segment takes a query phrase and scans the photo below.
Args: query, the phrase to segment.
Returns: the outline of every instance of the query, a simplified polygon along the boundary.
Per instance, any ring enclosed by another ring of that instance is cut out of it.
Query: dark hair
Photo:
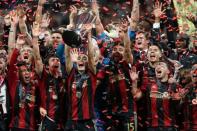
[[[62,35],[62,32],[59,30],[55,30],[51,32],[51,34],[58,33]]]
[[[121,39],[117,38],[113,39],[113,44],[114,42],[113,47],[119,45],[119,46],[123,46],[124,48],[124,43]]]
[[[16,67],[27,66],[27,63],[24,61],[18,61],[16,65],[18,66]]]
[[[172,69],[169,62],[165,60],[161,60],[157,62],[160,63],[165,63],[165,64],[170,71],[172,70]]]
[[[144,31],[137,31],[136,33],[136,37],[138,34],[144,34],[145,38],[148,39],[149,39],[149,33]]]
[[[151,43],[148,47],[149,49],[150,46],[154,46],[158,47],[158,48],[161,52],[162,54],[162,47],[161,49],[160,45],[153,43]]]
[[[49,65],[49,59],[53,57],[54,58],[59,58],[55,53],[51,53],[49,54],[48,54],[44,61],[45,64],[48,65]]]

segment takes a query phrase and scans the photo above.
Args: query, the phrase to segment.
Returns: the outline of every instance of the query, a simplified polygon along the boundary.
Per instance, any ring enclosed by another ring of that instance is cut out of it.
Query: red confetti
[[[108,11],[110,10],[108,8],[104,6],[103,9],[103,10],[107,12]]]
[[[122,6],[121,9],[125,10],[127,8],[124,6]]]
[[[117,13],[115,13],[114,12],[113,17],[117,16]]]
[[[140,127],[143,127],[143,124],[142,123],[138,123]]]
[[[106,130],[110,130],[111,129],[110,125]]]
[[[90,126],[88,125],[85,126],[89,129],[90,129]]]
[[[172,19],[173,21],[178,19],[176,18],[178,17],[173,17]]]
[[[127,1],[126,4],[130,5],[130,1]]]
[[[108,110],[103,110],[102,113],[106,113],[107,111]]]
[[[108,119],[111,119],[113,117],[111,116],[107,116]]]
[[[144,122],[148,125],[149,125],[149,122],[147,121]]]

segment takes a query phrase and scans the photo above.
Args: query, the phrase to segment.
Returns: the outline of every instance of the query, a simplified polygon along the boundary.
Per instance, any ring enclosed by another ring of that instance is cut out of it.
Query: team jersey
[[[35,130],[36,128],[36,119],[37,121],[36,114],[38,109],[37,108],[36,100],[38,87],[36,83],[36,79],[34,71],[31,72],[31,81],[29,84],[25,85],[24,86],[20,80],[19,81],[18,71],[16,66],[17,58],[19,54],[18,50],[16,49],[14,49],[10,62],[8,72],[8,84],[10,97],[11,107],[11,113],[12,113],[11,117],[10,128],[17,128],[31,130]]]
[[[75,68],[74,66],[68,77],[67,82],[66,89],[68,104],[68,120],[86,120],[94,118],[94,100],[96,88],[96,76],[89,70],[87,70],[84,74],[80,75]]]

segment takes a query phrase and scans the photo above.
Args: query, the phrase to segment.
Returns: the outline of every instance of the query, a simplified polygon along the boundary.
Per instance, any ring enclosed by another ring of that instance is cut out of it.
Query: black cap
[[[78,47],[79,47],[80,44],[81,46],[82,40],[79,34],[78,34],[74,31],[69,30],[65,30],[62,34],[63,41],[66,42],[64,43],[71,47],[75,47],[73,48]]]

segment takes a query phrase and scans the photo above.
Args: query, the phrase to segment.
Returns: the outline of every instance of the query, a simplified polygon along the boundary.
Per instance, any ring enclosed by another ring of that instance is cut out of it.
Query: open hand
[[[138,79],[139,72],[136,71],[136,67],[132,67],[132,68],[129,73],[130,75],[131,80],[133,81],[137,81]]]
[[[153,7],[154,7],[153,13],[155,17],[156,18],[160,18],[160,16],[164,14],[165,10],[162,10],[162,3],[160,3],[157,1]]]
[[[18,24],[19,20],[19,18],[16,11],[15,12],[14,10],[10,12],[11,22],[11,24],[16,26]]]
[[[73,62],[77,62],[77,59],[79,55],[78,49],[76,48],[74,48],[70,50],[71,61]]]

